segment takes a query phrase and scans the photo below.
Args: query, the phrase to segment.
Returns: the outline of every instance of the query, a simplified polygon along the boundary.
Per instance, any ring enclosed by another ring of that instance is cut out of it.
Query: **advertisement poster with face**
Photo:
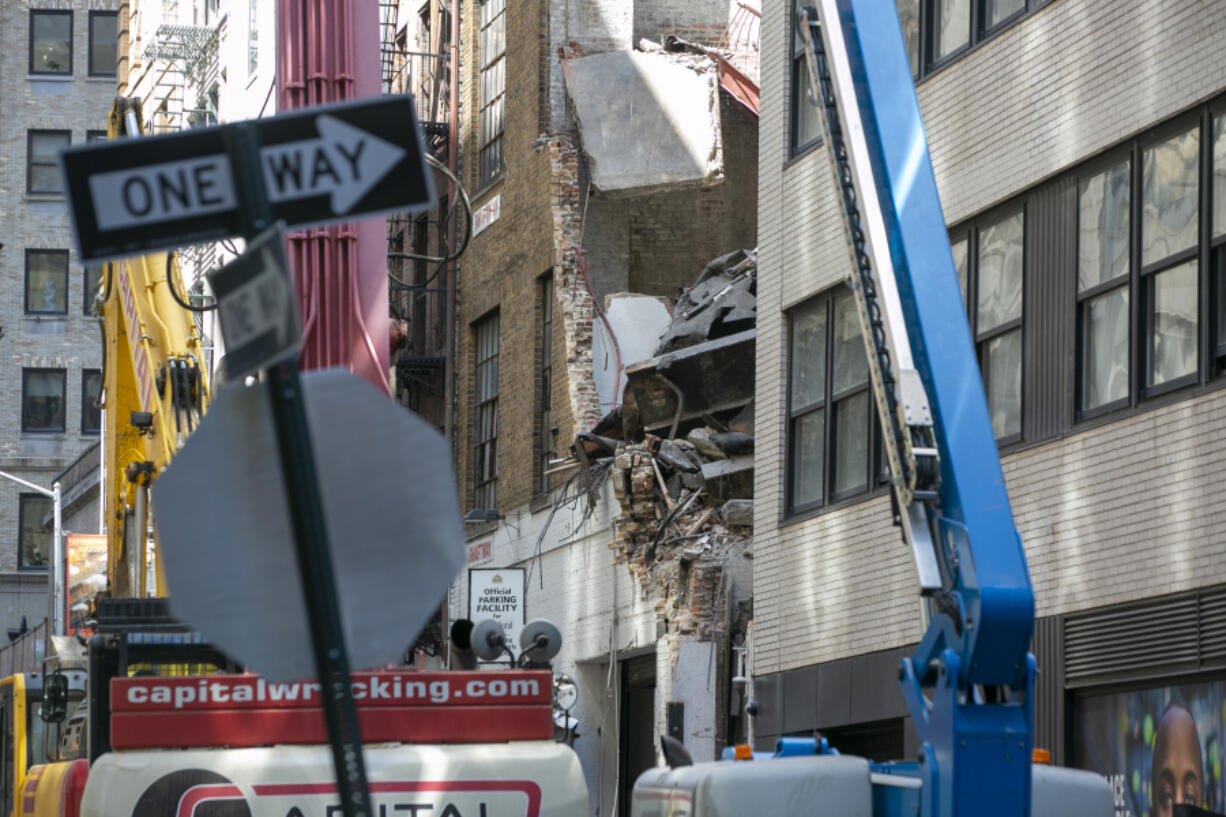
[[[1222,762],[1223,739],[1226,734],[1226,682],[1206,682],[1104,694],[1087,694],[1077,699],[1074,722],[1074,765],[1106,775],[1112,786],[1116,817],[1178,817],[1188,805],[1217,815],[1226,810],[1226,792],[1223,785]]]

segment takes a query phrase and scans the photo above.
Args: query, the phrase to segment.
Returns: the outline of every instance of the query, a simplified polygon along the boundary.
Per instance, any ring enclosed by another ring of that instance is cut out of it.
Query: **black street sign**
[[[82,263],[246,234],[250,226],[241,223],[237,188],[225,144],[225,133],[233,124],[170,135],[96,143],[63,151],[61,158]],[[434,197],[411,96],[391,96],[336,105],[313,107],[257,121],[260,166],[274,218],[294,227],[342,221],[393,211],[419,211],[432,205]]]
[[[227,378],[238,380],[297,352],[301,344],[301,330],[297,301],[290,281],[285,253],[282,225],[278,224],[268,229],[248,243],[244,253],[220,269],[207,274],[218,304],[218,313],[226,348],[225,365]]]

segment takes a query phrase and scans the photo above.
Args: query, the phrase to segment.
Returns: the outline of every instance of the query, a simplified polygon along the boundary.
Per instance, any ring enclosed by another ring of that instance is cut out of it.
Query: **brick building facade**
[[[1135,717],[1161,718],[1163,704],[1220,696],[1224,657],[1215,636],[1226,624],[1219,602],[1226,579],[1226,517],[1214,495],[1222,470],[1224,300],[1220,237],[1226,150],[1222,123],[1226,62],[1215,44],[1226,23],[1226,4],[1113,3],[1030,0],[1000,21],[979,18],[980,3],[943,3],[960,27],[934,27],[928,5],[898,0],[914,61],[933,163],[981,357],[997,363],[988,393],[1012,504],[1035,586],[1038,622],[1033,648],[1039,663],[1035,744],[1051,749],[1055,761],[1113,774]],[[780,499],[756,505],[754,678],[757,743],[820,728],[851,752],[914,759],[915,741],[895,679],[897,660],[923,633],[914,569],[891,521],[889,497],[875,477],[840,493],[836,484],[843,442],[832,428],[809,472],[796,465],[805,450],[789,374],[803,364],[805,333],[824,314],[839,315],[848,253],[825,148],[815,141],[798,87],[789,4],[774,4],[763,13],[762,106],[756,494]],[[1131,806],[1139,814],[1152,799],[1147,774]],[[1001,303],[1009,314],[1003,324],[988,314]],[[1202,736],[1205,752],[1221,728]],[[1007,343],[1016,354],[993,357]]]
[[[593,145],[585,145],[567,82],[568,65],[594,55],[628,53],[646,43],[660,62],[670,59],[658,46],[669,33],[714,46],[739,6],[734,1],[638,2],[539,0],[512,8],[501,0],[461,3],[460,148],[462,176],[476,215],[476,231],[459,264],[454,451],[469,544],[469,567],[526,571],[526,619],[549,618],[561,628],[565,644],[552,666],[574,677],[580,689],[575,747],[582,761],[596,815],[622,811],[639,762],[654,764],[654,742],[666,723],[668,702],[685,702],[687,741],[703,756],[714,755],[717,709],[704,672],[715,642],[678,638],[665,600],[617,556],[617,525],[623,511],[611,482],[597,483],[583,500],[559,504],[564,483],[577,472],[570,449],[577,433],[591,430],[620,395],[617,368],[632,364],[609,339],[611,330],[600,314],[612,296],[628,292],[671,298],[693,283],[711,258],[756,244],[757,117],[714,83],[714,60],[695,54],[677,56],[696,77],[711,77],[711,109],[722,167],[707,178],[611,191],[592,183]],[[451,620],[468,615],[468,571],[453,586],[447,606]],[[693,615],[709,622],[714,598],[707,598]],[[626,705],[637,714],[624,722]]]
[[[58,149],[105,134],[107,115],[115,94],[117,6],[104,0],[35,0],[2,5],[0,27],[6,48],[0,60],[0,266],[0,392],[5,402],[0,414],[0,469],[47,488],[55,476],[98,438],[97,410],[89,393],[102,364],[99,328],[90,311],[92,279],[77,261],[56,156]],[[51,503],[7,480],[0,480],[0,629],[16,626],[24,614],[31,626],[47,615],[45,561],[50,555],[50,525],[42,525]],[[96,515],[90,527],[76,532],[96,533]],[[35,573],[44,577],[31,585]]]

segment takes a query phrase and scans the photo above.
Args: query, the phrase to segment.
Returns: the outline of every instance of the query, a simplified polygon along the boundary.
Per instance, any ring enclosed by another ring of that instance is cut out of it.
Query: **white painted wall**
[[[672,319],[669,310],[658,297],[627,294],[612,296],[605,312],[617,341],[616,350],[603,321],[594,321],[593,344],[593,369],[602,414],[607,414],[612,408],[621,404],[621,398],[626,382],[624,371],[629,365],[650,358]],[[619,352],[621,371],[617,369]]]

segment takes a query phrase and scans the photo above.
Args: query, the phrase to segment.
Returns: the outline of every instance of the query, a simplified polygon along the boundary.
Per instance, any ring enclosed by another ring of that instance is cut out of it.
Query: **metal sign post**
[[[314,655],[342,806],[347,817],[370,817],[370,800],[357,715],[352,693],[349,668],[320,494],[295,353],[267,370],[273,420],[297,554],[298,565],[311,629]],[[246,225],[248,239],[253,239],[272,225],[273,217],[264,177],[260,168],[260,138],[256,123],[242,122],[229,126],[223,134],[237,199],[240,224]]]

